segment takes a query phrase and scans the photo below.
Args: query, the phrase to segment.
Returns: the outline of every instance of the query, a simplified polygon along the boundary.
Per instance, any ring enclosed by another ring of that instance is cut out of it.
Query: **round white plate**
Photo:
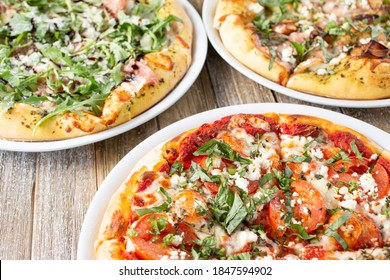
[[[202,11],[202,16],[208,37],[211,43],[220,56],[235,69],[247,77],[258,83],[275,91],[291,97],[305,101],[324,105],[357,108],[370,108],[390,106],[390,98],[378,100],[347,100],[323,97],[318,96],[290,89],[280,85],[267,79],[251,70],[242,64],[226,50],[220,38],[218,30],[214,28],[213,21],[218,0],[204,0]]]
[[[128,177],[131,171],[136,166],[138,161],[142,159],[148,151],[152,151],[162,143],[175,136],[192,128],[198,127],[204,123],[209,123],[219,119],[225,116],[240,113],[262,113],[271,112],[291,114],[300,114],[304,111],[306,115],[310,115],[326,119],[335,123],[346,126],[368,136],[375,142],[386,150],[390,151],[390,134],[387,133],[369,124],[351,117],[335,112],[310,106],[278,103],[262,103],[258,104],[249,104],[220,108],[194,115],[170,125],[159,131],[142,142],[126,155],[114,168],[105,179],[99,188],[86,214],[79,239],[77,259],[95,259],[94,246],[94,242],[97,237],[101,221],[111,198],[117,189]]]
[[[192,63],[184,77],[172,91],[162,100],[154,106],[131,120],[123,124],[104,131],[89,135],[76,138],[56,141],[34,142],[11,141],[5,140],[0,140],[0,150],[27,152],[43,152],[67,149],[89,144],[110,138],[130,130],[146,122],[155,117],[176,103],[188,90],[195,81],[201,71],[206,59],[208,44],[207,38],[202,21],[198,13],[192,5],[187,0],[180,0],[181,4],[183,5],[191,20],[194,28],[193,51]]]

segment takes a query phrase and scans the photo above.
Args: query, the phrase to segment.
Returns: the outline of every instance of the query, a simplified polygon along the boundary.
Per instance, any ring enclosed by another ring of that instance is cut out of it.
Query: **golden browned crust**
[[[390,96],[390,61],[383,59],[375,59],[363,58],[345,57],[341,62],[334,70],[335,73],[330,75],[318,75],[314,72],[293,74],[289,79],[286,86],[299,91],[308,92],[323,96],[335,98],[361,100],[368,100],[385,98]]]
[[[100,117],[87,113],[78,114],[68,113],[48,119],[33,132],[36,125],[44,115],[44,110],[29,105],[18,103],[6,113],[0,109],[0,126],[4,128],[0,130],[0,138],[13,140],[32,141],[38,141],[55,140],[78,137],[94,133],[114,127],[127,121],[133,118],[158,102],[168,94],[182,78],[188,69],[191,63],[191,51],[193,31],[191,22],[184,9],[177,0],[166,0],[163,7],[159,11],[160,16],[164,18],[172,14],[183,20],[183,23],[178,23],[175,27],[179,32],[175,37],[172,44],[158,52],[146,55],[144,59],[149,68],[155,73],[159,81],[156,85],[146,85],[138,92],[134,96],[125,90],[125,87],[120,86],[112,91],[110,95],[106,100]]]

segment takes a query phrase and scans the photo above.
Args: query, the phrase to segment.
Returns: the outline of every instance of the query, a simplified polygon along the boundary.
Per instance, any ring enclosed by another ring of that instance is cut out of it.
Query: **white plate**
[[[105,179],[99,188],[86,214],[79,239],[77,259],[95,259],[94,246],[94,242],[97,237],[100,224],[106,209],[111,198],[117,189],[126,179],[139,160],[143,158],[146,151],[151,151],[160,144],[175,136],[192,128],[197,127],[205,123],[209,123],[228,115],[240,113],[260,113],[273,112],[291,114],[303,114],[310,115],[326,119],[335,123],[346,126],[368,136],[379,145],[390,152],[390,134],[387,133],[369,124],[351,117],[336,112],[309,106],[292,104],[274,103],[263,103],[259,104],[249,104],[220,108],[194,115],[170,125],[151,136],[142,142],[126,155],[114,168]]]
[[[214,16],[218,0],[204,0],[202,11],[202,16],[208,37],[212,45],[222,58],[238,71],[247,77],[260,84],[273,90],[293,98],[299,99],[305,101],[324,105],[344,107],[361,108],[370,108],[390,106],[390,98],[378,100],[370,100],[366,101],[362,100],[347,100],[323,97],[318,96],[290,89],[280,85],[267,79],[251,70],[242,64],[226,50],[220,38],[218,30],[214,29],[213,22]]]
[[[195,81],[201,71],[206,59],[208,44],[207,38],[202,21],[198,13],[192,5],[187,0],[180,0],[181,4],[183,5],[191,20],[194,28],[193,51],[192,63],[184,77],[172,91],[162,100],[154,106],[131,120],[123,124],[104,131],[89,135],[70,139],[56,141],[34,142],[26,142],[16,141],[0,140],[0,150],[28,152],[42,152],[60,150],[82,146],[110,138],[130,130],[146,122],[155,117],[176,103],[188,90]]]

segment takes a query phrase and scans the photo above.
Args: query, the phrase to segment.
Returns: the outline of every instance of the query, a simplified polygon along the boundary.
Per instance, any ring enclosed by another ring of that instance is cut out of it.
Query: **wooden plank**
[[[254,82],[240,73],[230,66],[218,55],[214,49],[210,46],[207,62],[207,66],[212,84],[215,94],[218,107],[222,107],[239,104],[253,103],[276,102],[270,90]]]
[[[216,107],[216,105],[211,85],[207,71],[204,67],[200,75],[196,81],[189,90],[176,104],[160,115],[159,114],[158,119],[159,127],[162,128],[186,117],[208,110],[212,109]]]
[[[0,230],[0,259],[29,259],[31,254],[32,217],[33,202],[32,197],[34,192],[36,157],[35,153],[21,153],[0,151],[0,219],[1,223]]]
[[[158,130],[156,119],[153,119],[132,130],[107,140],[95,143],[96,171],[96,186],[99,187],[105,178],[108,174],[123,157],[137,145],[142,141],[154,133]]]
[[[389,133],[390,133],[390,110],[389,106],[384,108],[379,108],[361,109],[343,108],[342,111],[346,114],[361,120],[369,123]]]
[[[34,201],[34,215],[32,249],[31,259],[76,259],[78,237],[80,232],[85,213],[96,191],[95,151],[93,145],[89,145],[82,147],[62,151],[38,154],[37,164],[36,187]]]

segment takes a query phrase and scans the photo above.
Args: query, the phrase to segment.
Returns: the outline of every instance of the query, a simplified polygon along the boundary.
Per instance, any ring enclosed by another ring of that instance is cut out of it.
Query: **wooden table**
[[[0,151],[0,259],[76,259],[77,243],[84,217],[91,201],[105,177],[121,158],[143,140],[162,128],[185,117],[214,108],[247,103],[282,102],[319,106],[290,98],[272,91],[246,78],[224,62],[210,45],[206,63],[200,75],[193,86],[172,108],[146,123],[126,133],[105,141],[77,148],[57,152],[35,153],[10,152]],[[390,108],[366,109],[349,109],[333,107],[324,107],[360,119],[390,133]],[[197,10],[201,10],[202,0],[191,0]]]

